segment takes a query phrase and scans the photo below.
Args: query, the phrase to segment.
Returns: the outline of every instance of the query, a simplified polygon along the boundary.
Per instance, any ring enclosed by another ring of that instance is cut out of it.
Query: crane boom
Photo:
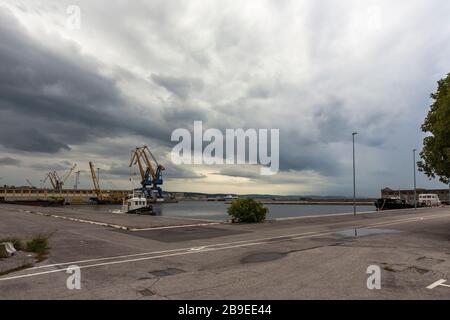
[[[101,191],[98,178],[95,172],[93,163],[90,161],[89,160],[89,164],[92,178],[94,186],[94,188],[98,198],[100,199],[101,197]]]
[[[70,176],[73,172],[77,166],[77,164],[74,164],[69,171],[61,180],[61,181],[63,185]]]

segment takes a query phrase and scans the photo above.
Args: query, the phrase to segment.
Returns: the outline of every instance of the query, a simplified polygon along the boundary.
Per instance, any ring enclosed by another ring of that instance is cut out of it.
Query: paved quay
[[[276,220],[254,225],[247,224],[237,225],[160,217],[119,216],[111,213],[74,212],[67,208],[42,208],[7,205],[0,205],[0,238],[13,237],[28,239],[37,233],[51,233],[49,253],[47,259],[30,268],[0,276],[0,299],[406,299],[450,299],[450,207],[350,215],[342,215]],[[368,290],[367,283],[369,266],[380,267],[381,290]],[[81,289],[67,289],[68,267],[79,266],[81,275]]]

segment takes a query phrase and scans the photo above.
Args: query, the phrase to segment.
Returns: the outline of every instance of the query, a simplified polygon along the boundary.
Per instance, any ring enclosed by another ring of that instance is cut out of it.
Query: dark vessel
[[[102,198],[92,197],[88,200],[92,203],[98,205],[108,205],[121,204],[123,203],[123,199],[115,198]]]
[[[392,210],[401,209],[414,208],[414,205],[412,205],[408,203],[404,200],[397,198],[381,198],[376,200],[375,200],[374,204],[378,211],[379,210]]]
[[[25,205],[31,206],[50,207],[55,207],[64,206],[65,202],[65,199],[58,199],[38,200],[8,200],[0,199],[0,203],[8,204]]]

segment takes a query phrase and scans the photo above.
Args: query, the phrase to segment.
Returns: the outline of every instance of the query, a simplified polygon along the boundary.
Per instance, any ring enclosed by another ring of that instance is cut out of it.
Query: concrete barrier
[[[0,243],[0,258],[6,258],[12,256],[16,251],[16,250],[11,242],[2,242],[4,243]]]

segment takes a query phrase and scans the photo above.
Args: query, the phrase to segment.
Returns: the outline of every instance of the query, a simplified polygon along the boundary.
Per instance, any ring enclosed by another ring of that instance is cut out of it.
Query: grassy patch
[[[35,236],[31,239],[32,240],[26,242],[26,251],[35,253],[40,254],[45,252],[48,248],[48,236],[47,236],[40,234]]]
[[[37,254],[36,258],[38,263],[44,260],[45,260],[49,247],[49,239],[51,235],[41,234],[39,234],[35,236],[30,240],[26,242],[26,246],[25,251],[30,252],[36,253]]]
[[[38,234],[32,237],[30,240],[26,241],[11,237],[12,238],[4,238],[0,239],[0,243],[5,242],[11,242],[14,246],[17,251],[24,251],[36,254],[36,262],[40,262],[46,259],[48,253],[49,245],[49,239],[53,233],[49,233],[47,234]]]

